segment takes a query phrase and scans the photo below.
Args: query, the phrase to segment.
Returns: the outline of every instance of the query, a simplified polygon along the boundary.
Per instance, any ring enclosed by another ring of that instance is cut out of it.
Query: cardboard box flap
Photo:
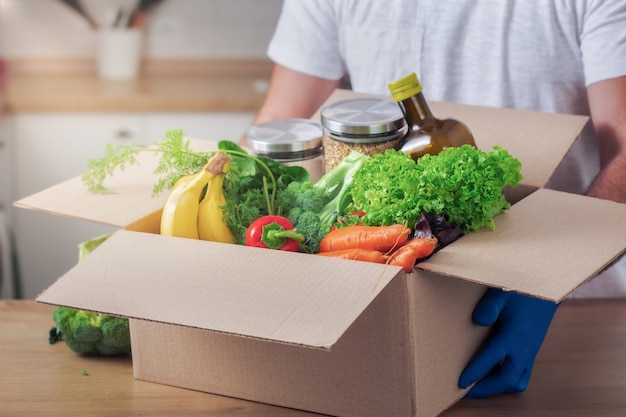
[[[521,171],[523,176],[522,184],[539,188],[545,185],[573,143],[578,137],[590,118],[584,116],[540,112],[525,110],[471,106],[461,106],[450,103],[442,103],[436,102],[431,104],[432,111],[440,117],[449,116],[462,121],[469,126],[475,138],[477,147],[486,151],[491,151],[494,146],[500,146],[504,148],[513,156],[519,159],[522,165]]]
[[[505,148],[512,155],[520,160],[522,164],[523,185],[539,188],[543,187],[590,119],[586,116],[551,113],[514,109],[489,107],[442,102],[429,101],[429,105],[433,113],[440,118],[451,117],[464,122],[470,129],[474,135],[477,147],[489,152],[497,145]],[[358,94],[348,90],[336,90],[324,105],[335,101],[360,97],[381,97],[391,99],[390,97]],[[319,111],[313,118],[319,120]]]
[[[394,277],[405,275],[401,268],[370,263],[324,258],[312,255],[171,237],[124,230],[117,232],[38,297],[36,301],[122,316],[191,327],[318,348],[329,349]]]
[[[19,200],[13,204],[17,207],[38,210],[57,215],[66,216],[119,227],[125,227],[144,217],[162,209],[169,193],[165,191],[157,196],[152,196],[152,191],[159,178],[153,173],[158,164],[160,156],[153,151],[139,152],[136,165],[127,165],[123,171],[119,170],[105,181],[105,186],[112,192],[108,194],[96,194],[89,191],[80,176],[75,177],[44,190]],[[216,142],[190,139],[190,146],[194,149],[200,151],[207,151],[216,149]]]
[[[515,291],[555,301],[561,301],[586,280],[595,275],[623,253],[626,247],[626,234],[623,227],[626,223],[626,205],[552,190],[540,189],[495,218],[496,229],[492,231],[485,229],[465,236],[442,250],[429,260],[419,264],[419,268],[461,278],[486,285]]]

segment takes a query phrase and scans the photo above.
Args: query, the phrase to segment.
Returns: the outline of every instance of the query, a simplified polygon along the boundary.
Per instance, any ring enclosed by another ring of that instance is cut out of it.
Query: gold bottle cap
[[[388,87],[395,102],[399,102],[419,93],[422,91],[422,87],[415,73],[412,73],[402,78],[388,84]]]

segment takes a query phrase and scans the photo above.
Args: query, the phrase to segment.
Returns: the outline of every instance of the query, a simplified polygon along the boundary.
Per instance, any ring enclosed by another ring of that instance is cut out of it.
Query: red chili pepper
[[[296,231],[292,223],[285,217],[273,215],[269,215],[258,218],[247,229],[246,234],[245,245],[250,246],[264,248],[277,249],[287,251],[297,252],[299,248],[299,243],[304,242],[304,236]]]

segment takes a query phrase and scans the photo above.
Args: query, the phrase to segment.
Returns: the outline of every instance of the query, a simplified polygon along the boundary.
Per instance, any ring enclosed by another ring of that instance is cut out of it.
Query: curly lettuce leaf
[[[427,212],[447,215],[450,220],[459,224],[464,233],[477,230],[483,227],[494,229],[493,217],[511,206],[502,193],[505,186],[516,186],[522,178],[520,161],[509,154],[505,149],[495,146],[493,151],[488,153],[467,145],[459,147],[450,148],[436,155],[427,155],[420,157],[417,163],[404,153],[393,150],[374,156],[354,175],[351,210],[366,211],[364,222],[368,224],[392,224],[396,223],[414,225],[419,221],[422,212]]]

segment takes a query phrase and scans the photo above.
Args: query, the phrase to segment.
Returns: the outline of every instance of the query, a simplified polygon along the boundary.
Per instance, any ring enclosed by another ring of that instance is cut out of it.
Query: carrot
[[[326,252],[347,249],[363,249],[376,250],[385,253],[407,242],[411,229],[403,225],[397,224],[388,226],[375,226],[353,225],[335,229],[331,231],[322,238],[320,242],[320,252]]]
[[[346,249],[324,252],[319,252],[317,255],[328,257],[332,257],[344,259],[363,261],[377,263],[386,263],[387,257],[382,252],[375,250],[352,248]]]
[[[400,266],[404,268],[405,272],[410,273],[418,259],[422,259],[432,254],[437,244],[437,239],[434,237],[430,238],[415,238],[408,241],[389,255],[388,264],[396,266]]]

